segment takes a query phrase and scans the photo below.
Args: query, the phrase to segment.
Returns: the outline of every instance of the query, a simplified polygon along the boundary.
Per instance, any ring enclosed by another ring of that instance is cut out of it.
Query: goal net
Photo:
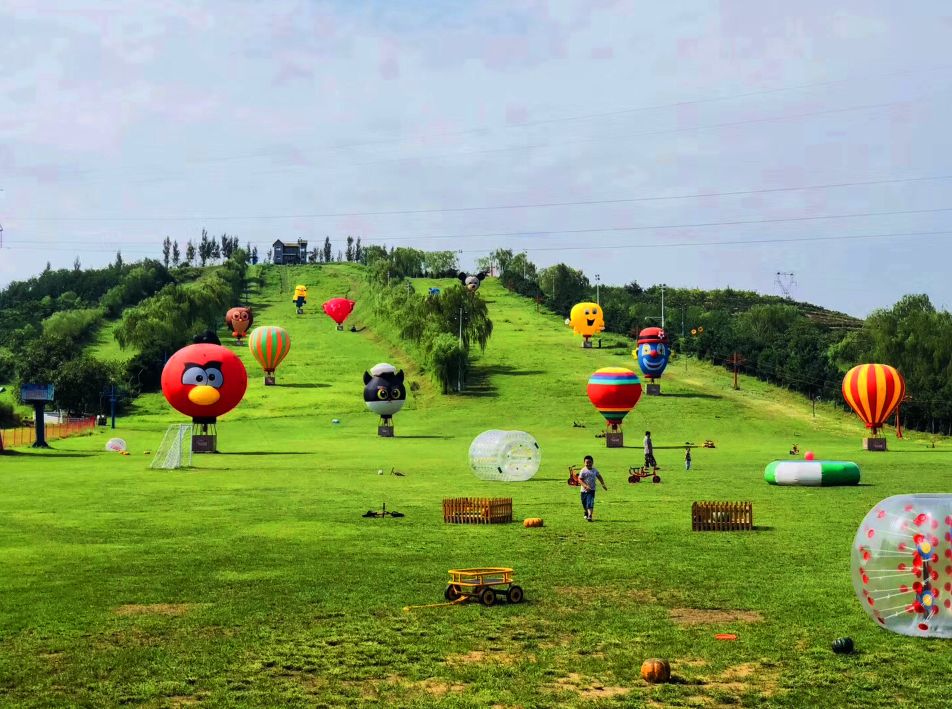
[[[177,424],[169,426],[153,459],[150,468],[171,470],[191,466],[191,440],[193,424]]]

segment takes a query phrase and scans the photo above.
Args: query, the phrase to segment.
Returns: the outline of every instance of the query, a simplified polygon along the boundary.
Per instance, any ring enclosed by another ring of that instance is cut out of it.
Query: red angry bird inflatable
[[[162,372],[161,383],[163,394],[171,406],[184,415],[192,417],[195,423],[215,423],[216,419],[236,407],[243,397],[247,387],[247,372],[241,360],[231,351],[219,345],[207,344],[194,344],[180,349],[168,360]]]

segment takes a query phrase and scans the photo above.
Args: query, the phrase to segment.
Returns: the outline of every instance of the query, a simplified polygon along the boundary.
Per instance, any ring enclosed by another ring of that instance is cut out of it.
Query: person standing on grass
[[[687,447],[685,457],[685,468],[687,471],[691,471],[691,466],[692,460],[690,447]]]
[[[596,482],[600,483],[605,491],[607,491],[607,487],[599,471],[594,466],[594,460],[592,456],[585,456],[584,461],[584,465],[578,476],[581,486],[581,500],[586,521],[592,522],[596,488]]]
[[[658,467],[657,463],[653,454],[653,445],[650,431],[646,431],[644,441],[645,468],[652,468],[653,471],[656,471]]]

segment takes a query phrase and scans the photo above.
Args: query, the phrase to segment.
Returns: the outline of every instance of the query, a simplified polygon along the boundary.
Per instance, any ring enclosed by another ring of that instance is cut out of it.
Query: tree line
[[[874,362],[893,365],[905,376],[908,398],[901,408],[904,428],[952,435],[952,314],[937,310],[926,295],[907,295],[892,307],[875,311],[865,321],[808,303],[729,288],[709,291],[652,285],[644,288],[634,280],[623,286],[600,286],[598,296],[606,322],[606,330],[636,339],[641,328],[662,325],[662,317],[674,351],[730,368],[739,360],[742,372],[846,409],[840,390],[844,373],[855,364]],[[523,254],[500,248],[480,261],[480,268],[496,270],[504,287],[533,299],[550,310],[565,317],[574,303],[596,299],[596,290],[584,272],[561,263],[540,270]]]

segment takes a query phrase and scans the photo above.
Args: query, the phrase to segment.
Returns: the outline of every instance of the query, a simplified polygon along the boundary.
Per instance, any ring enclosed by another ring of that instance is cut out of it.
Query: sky
[[[540,267],[565,262],[604,283],[747,289],[779,295],[778,271],[794,297],[862,317],[910,292],[927,293],[938,307],[952,308],[952,145],[948,119],[952,105],[952,5],[945,1],[679,1],[323,2],[37,2],[4,0],[0,4],[0,226],[0,286],[52,267],[97,266],[122,258],[160,257],[162,239],[197,240],[203,228],[257,245],[262,255],[275,239],[343,242],[348,233],[368,243],[457,251],[466,270],[495,247],[523,251]]]

